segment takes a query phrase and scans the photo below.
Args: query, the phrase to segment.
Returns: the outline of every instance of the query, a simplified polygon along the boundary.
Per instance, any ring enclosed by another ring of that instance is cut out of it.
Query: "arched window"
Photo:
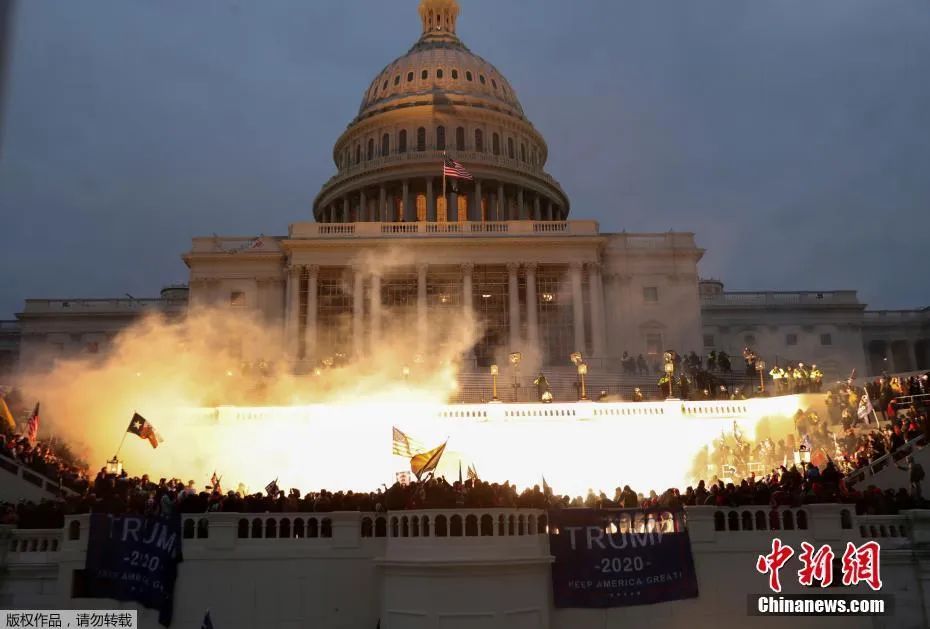
[[[355,164],[359,164],[361,160],[361,148],[359,144],[356,144],[355,151]]]
[[[426,150],[426,131],[424,127],[420,127],[417,131],[417,151],[421,152]]]
[[[513,138],[508,138],[508,157],[511,159],[515,159],[515,147],[514,143]]]
[[[459,78],[457,69],[453,69],[451,72],[451,77],[453,80],[457,80]]]
[[[480,129],[475,129],[475,150],[478,152],[484,152],[483,139],[483,131]]]
[[[465,127],[458,127],[456,130],[456,151],[465,151]]]
[[[407,131],[402,129],[399,133],[398,146],[398,153],[407,153]]]
[[[524,143],[521,143],[521,161],[525,163],[526,163],[527,159],[526,146]]]
[[[499,134],[495,132],[492,136],[492,150],[493,154],[497,156],[501,154],[500,138]]]
[[[479,75],[479,79],[481,84],[483,85],[486,84],[486,80],[484,76],[485,75]]]
[[[413,80],[414,74],[412,71],[407,73],[407,82],[412,82]]]
[[[374,158],[374,141],[372,137],[368,141],[367,146],[366,159],[370,161]]]
[[[470,71],[466,71],[466,80],[470,82],[473,80],[473,77],[471,72]]]
[[[400,75],[396,75],[393,82],[394,86],[398,86],[400,82]]]
[[[389,134],[385,133],[382,137],[381,146],[381,155],[385,156],[389,154],[390,142],[390,138]]]
[[[421,79],[423,80],[427,80],[428,78],[429,73],[428,70],[424,69],[421,73]]]
[[[498,87],[495,79],[491,78],[492,87],[495,89],[499,88]]]
[[[442,79],[444,75],[443,70],[441,69],[437,69],[436,72],[436,78],[438,79]]]
[[[445,127],[443,126],[438,126],[436,130],[436,148],[439,150],[445,150],[446,146]]]
[[[416,203],[417,216],[417,220],[421,222],[426,221],[427,203],[426,196],[422,194],[418,194],[415,199]]]
[[[383,91],[387,90],[388,84],[388,80],[386,79],[383,83],[382,87],[382,91]]]

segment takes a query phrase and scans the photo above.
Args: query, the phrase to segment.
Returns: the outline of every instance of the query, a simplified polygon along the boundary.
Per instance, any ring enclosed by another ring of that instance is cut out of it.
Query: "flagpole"
[[[447,153],[443,152],[443,178],[442,195],[444,202],[446,206],[446,220],[448,223],[449,211],[448,201],[446,197],[446,181],[445,164],[446,154]],[[437,222],[438,220],[438,211],[437,213]]]
[[[117,459],[120,451],[123,445],[127,435],[128,434],[128,430],[124,432],[124,433],[117,450],[114,456],[114,459]]]

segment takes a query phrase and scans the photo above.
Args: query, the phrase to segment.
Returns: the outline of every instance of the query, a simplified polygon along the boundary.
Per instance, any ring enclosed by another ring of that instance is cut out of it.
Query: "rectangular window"
[[[832,335],[828,333],[820,334],[820,341],[821,345],[826,346],[832,346]]]
[[[714,335],[710,334],[704,334],[703,339],[704,347],[708,347],[711,348],[715,346],[714,339]]]
[[[798,344],[798,339],[797,334],[787,334],[786,337],[786,345],[790,346],[794,346]]]
[[[658,287],[643,287],[643,293],[644,301],[648,303],[657,303],[659,299],[658,296]]]
[[[87,353],[93,354],[97,354],[99,351],[99,346],[98,342],[88,342],[85,347]]]
[[[232,291],[230,294],[230,305],[233,307],[244,307],[246,304],[246,297],[244,291]]]
[[[662,353],[662,335],[659,333],[648,333],[645,337],[646,353],[650,356],[656,356]]]

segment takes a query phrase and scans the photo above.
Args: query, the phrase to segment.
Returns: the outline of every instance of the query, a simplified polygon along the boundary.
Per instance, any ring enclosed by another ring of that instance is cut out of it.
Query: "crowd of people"
[[[79,493],[85,491],[88,485],[85,466],[74,458],[66,444],[49,440],[32,442],[27,435],[14,431],[4,430],[0,432],[0,455],[19,463],[63,487]]]
[[[67,515],[94,512],[117,514],[170,515],[176,513],[206,513],[210,512],[265,513],[356,511],[379,512],[408,509],[445,508],[515,508],[557,509],[578,507],[599,508],[621,507],[626,508],[670,507],[704,505],[723,507],[754,505],[775,508],[820,503],[841,503],[853,505],[858,514],[891,514],[926,504],[921,496],[905,489],[882,491],[872,487],[862,491],[847,487],[838,468],[830,461],[822,470],[811,464],[780,466],[761,478],[752,475],[738,482],[716,479],[709,483],[702,481],[683,490],[669,489],[660,494],[652,490],[648,495],[635,492],[629,485],[616,488],[612,496],[590,489],[585,497],[556,494],[545,484],[520,491],[510,483],[492,483],[474,479],[451,483],[442,477],[404,484],[399,482],[372,492],[316,492],[303,494],[298,490],[274,490],[252,494],[209,486],[200,491],[192,480],[185,484],[177,479],[158,479],[109,474],[103,468],[84,493],[36,503],[0,504],[0,524],[17,525],[22,528],[60,528]]]
[[[135,477],[123,471],[115,475],[102,468],[94,477],[63,443],[36,441],[4,427],[0,432],[0,454],[59,484],[59,498],[36,503],[0,504],[0,523],[40,528],[61,526],[66,515],[93,512],[147,514],[225,512],[285,512],[378,511],[421,508],[482,507],[520,507],[545,509],[579,507],[636,507],[694,505],[737,506],[749,505],[792,506],[821,502],[853,503],[858,513],[890,513],[925,504],[920,488],[924,472],[902,448],[922,436],[930,437],[927,407],[919,405],[919,399],[908,397],[902,407],[900,398],[930,393],[930,374],[910,378],[883,377],[857,388],[851,380],[831,388],[825,396],[828,417],[821,418],[815,411],[798,411],[794,418],[796,434],[777,442],[769,438],[754,443],[742,435],[736,423],[731,434],[724,434],[696,460],[695,478],[714,470],[711,483],[702,481],[682,492],[677,489],[643,495],[624,485],[611,496],[590,490],[586,497],[557,495],[546,484],[521,491],[509,483],[489,483],[476,478],[452,483],[440,478],[385,487],[372,492],[280,491],[276,486],[263,493],[250,493],[242,486],[225,492],[216,480],[201,490],[193,480],[184,483],[179,479]],[[892,452],[891,463],[908,472],[911,490],[881,491],[871,486],[862,492],[847,486],[843,477],[883,457]],[[685,357],[682,368],[696,374],[701,364]]]

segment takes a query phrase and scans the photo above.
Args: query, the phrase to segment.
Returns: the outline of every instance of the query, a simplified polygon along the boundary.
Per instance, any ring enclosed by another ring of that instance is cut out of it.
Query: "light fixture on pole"
[[[492,402],[498,402],[499,400],[497,393],[497,378],[499,374],[499,368],[497,364],[493,364],[490,366],[490,370],[492,377]]]
[[[758,371],[760,380],[760,392],[763,393],[765,392],[764,376],[764,370],[766,366],[765,362],[761,359],[757,359],[756,364],[756,370]]]
[[[512,366],[514,397],[514,402],[518,401],[518,393],[519,385],[518,381],[519,369],[519,365],[522,359],[522,354],[519,352],[513,352],[509,354],[509,360]]]
[[[675,368],[674,359],[672,352],[665,352],[663,356],[664,362],[664,369],[668,386],[668,391],[667,398],[670,399],[673,397],[673,385]]]
[[[587,400],[585,382],[585,376],[588,371],[588,367],[586,363],[582,362],[577,364],[577,370],[580,380],[580,400],[584,401]]]
[[[115,454],[114,457],[106,462],[106,471],[108,475],[113,475],[118,476],[122,471],[122,464]]]

